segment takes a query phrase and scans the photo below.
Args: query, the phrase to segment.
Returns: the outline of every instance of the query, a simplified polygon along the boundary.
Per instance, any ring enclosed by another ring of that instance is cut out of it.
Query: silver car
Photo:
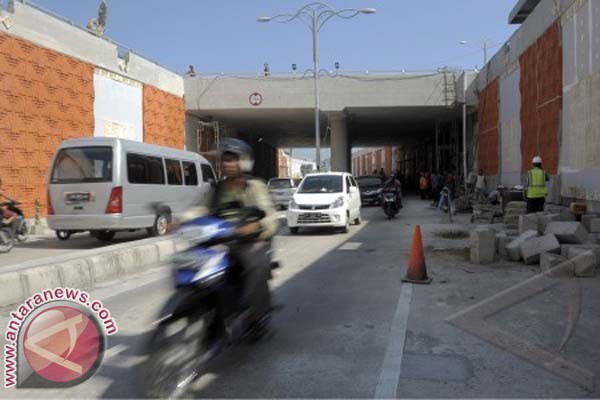
[[[155,145],[115,138],[97,137],[67,140],[61,144],[54,157],[48,185],[48,226],[56,231],[59,239],[67,239],[74,232],[89,231],[100,240],[111,240],[118,231],[145,229],[157,236],[164,235],[170,221],[191,206],[200,203],[211,189],[216,180],[213,170],[207,160],[198,154]]]
[[[268,188],[274,203],[277,208],[287,208],[289,202],[296,191],[297,187],[296,181],[291,178],[273,178],[268,181]]]

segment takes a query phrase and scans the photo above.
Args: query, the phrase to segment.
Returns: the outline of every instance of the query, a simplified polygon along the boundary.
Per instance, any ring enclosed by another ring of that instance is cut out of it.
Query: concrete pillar
[[[345,171],[350,172],[350,160],[349,156],[350,152],[350,145],[347,126],[347,122],[345,116],[341,113],[334,113],[329,116],[331,131],[331,170],[336,172]]]

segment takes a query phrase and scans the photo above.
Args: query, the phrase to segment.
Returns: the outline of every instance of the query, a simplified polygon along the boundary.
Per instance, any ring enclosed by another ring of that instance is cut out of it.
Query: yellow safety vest
[[[542,169],[536,167],[532,169],[528,172],[528,179],[527,198],[543,198],[547,195],[546,178],[546,172]]]

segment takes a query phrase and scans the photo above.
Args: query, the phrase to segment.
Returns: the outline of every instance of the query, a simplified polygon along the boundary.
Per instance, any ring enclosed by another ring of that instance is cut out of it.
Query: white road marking
[[[118,344],[109,348],[105,353],[104,355],[104,359],[109,359],[121,353],[127,349],[128,348],[126,345],[122,344]]]
[[[363,242],[348,242],[342,245],[343,246],[338,247],[338,250],[356,250],[361,247],[362,243]]]
[[[412,284],[402,284],[398,303],[390,332],[389,340],[386,351],[374,397],[379,399],[384,398],[396,398],[397,389],[401,371],[406,335],[408,318],[410,309],[410,304],[412,296]]]

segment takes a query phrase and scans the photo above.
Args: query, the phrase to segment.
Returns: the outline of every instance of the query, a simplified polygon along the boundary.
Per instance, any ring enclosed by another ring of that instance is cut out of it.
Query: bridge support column
[[[343,113],[332,113],[329,117],[330,124],[331,146],[331,170],[339,172],[341,171],[350,172],[351,168],[350,164],[351,160],[350,155],[351,151],[346,117]]]

